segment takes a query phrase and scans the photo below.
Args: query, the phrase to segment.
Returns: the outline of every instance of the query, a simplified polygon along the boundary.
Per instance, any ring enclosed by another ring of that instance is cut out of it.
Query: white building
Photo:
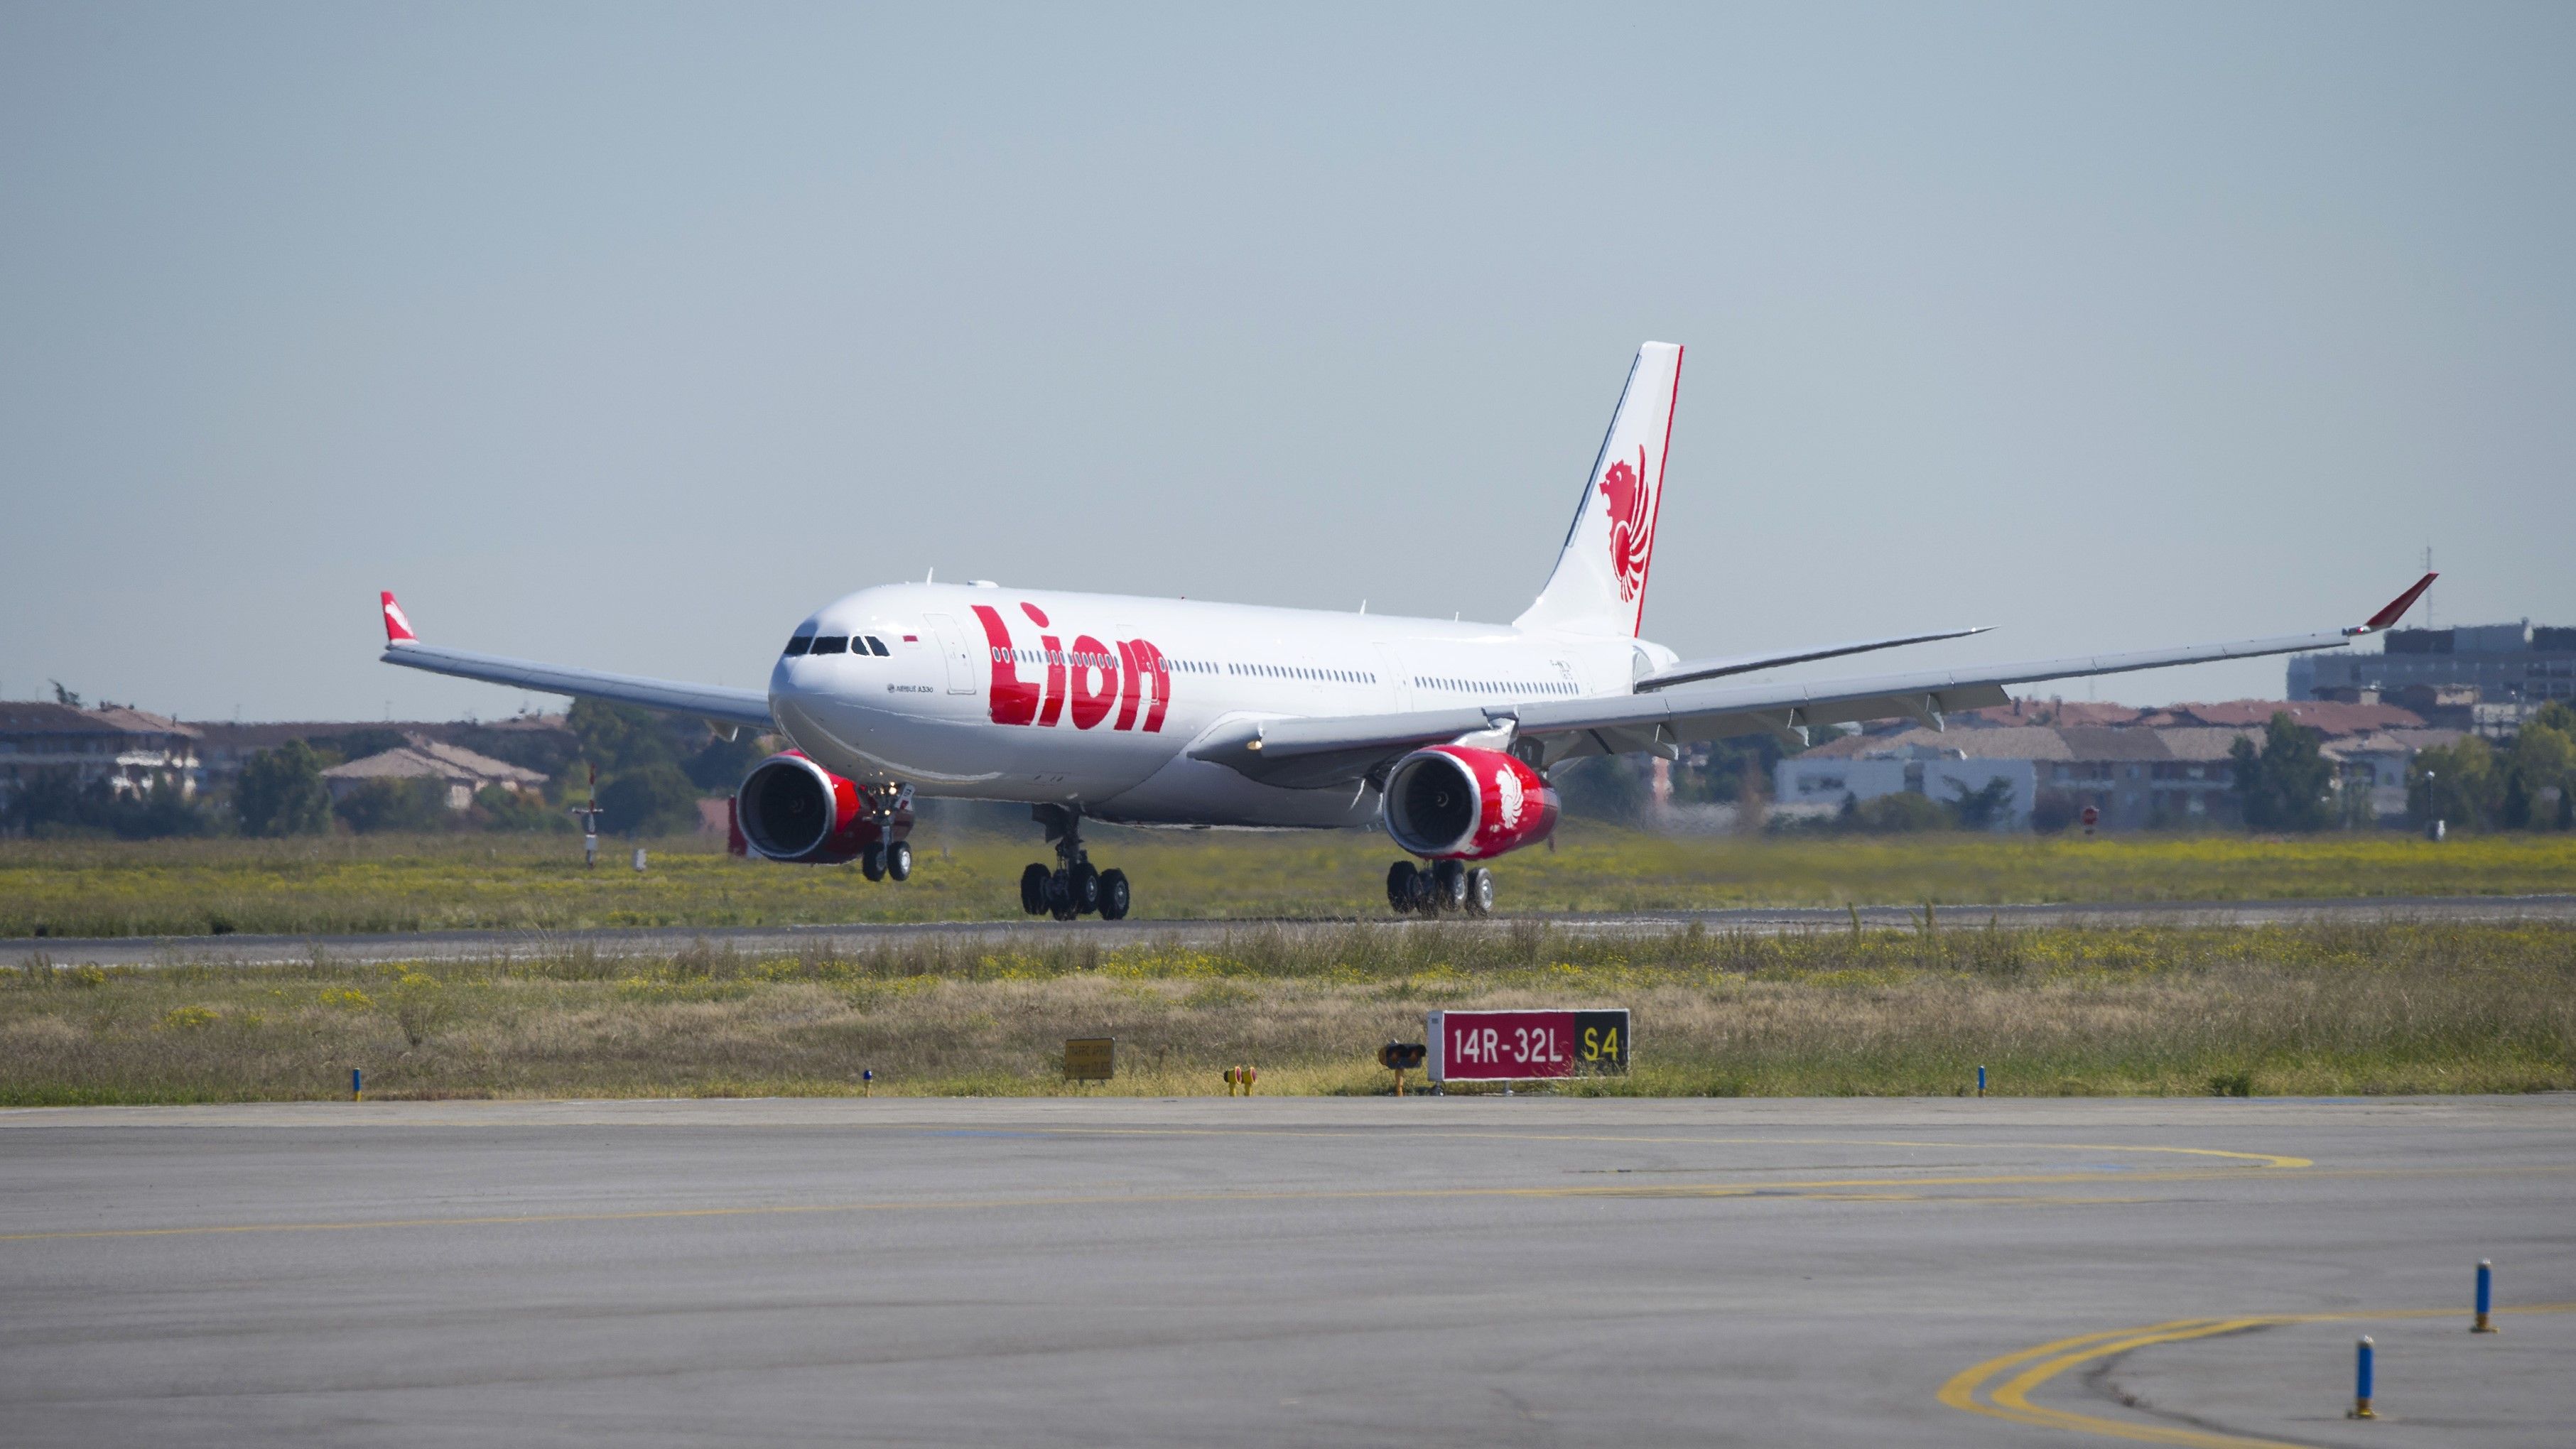
[[[1944,805],[1981,792],[1998,779],[2007,783],[2012,794],[1996,828],[2026,830],[2038,785],[2038,767],[2031,758],[1995,758],[1981,749],[1976,757],[1957,745],[1928,743],[1925,731],[1906,736],[1848,739],[1778,761],[1774,774],[1775,808],[1787,813],[1821,814],[1840,810],[1846,800],[1864,801],[1901,792],[1920,794]],[[2053,731],[2000,729],[1961,732],[1959,743],[1984,746],[2004,735],[2054,735]]]
[[[12,795],[29,779],[48,770],[69,770],[82,787],[104,780],[119,795],[141,791],[156,783],[174,784],[184,797],[193,796],[199,784],[198,731],[189,725],[138,710],[111,705],[90,709],[43,701],[0,701],[0,800]]]

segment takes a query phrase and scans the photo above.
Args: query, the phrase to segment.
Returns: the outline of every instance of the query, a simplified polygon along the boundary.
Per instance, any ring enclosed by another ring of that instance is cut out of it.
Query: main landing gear
[[[1097,871],[1088,860],[1079,835],[1079,810],[1073,807],[1042,805],[1033,807],[1033,816],[1044,827],[1047,839],[1055,846],[1058,863],[1052,870],[1043,863],[1030,863],[1021,877],[1021,903],[1025,912],[1069,922],[1084,914],[1096,914],[1103,920],[1115,921],[1127,916],[1131,900],[1129,882],[1121,870]]]
[[[1496,896],[1492,871],[1481,866],[1470,867],[1460,860],[1442,859],[1420,868],[1411,860],[1400,860],[1390,867],[1386,881],[1389,904],[1399,914],[1413,913],[1426,916],[1460,912],[1479,917],[1490,915]]]

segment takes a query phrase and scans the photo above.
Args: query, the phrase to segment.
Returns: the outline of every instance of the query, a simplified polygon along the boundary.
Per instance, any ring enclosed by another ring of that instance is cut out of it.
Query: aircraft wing
[[[765,693],[551,665],[429,645],[417,639],[393,594],[384,592],[382,602],[388,639],[381,662],[555,694],[595,698],[673,713],[698,716],[720,724],[747,727],[764,732],[777,730]]]
[[[2144,651],[1787,684],[1684,684],[1647,693],[1357,717],[1233,721],[1213,731],[1190,748],[1192,757],[1225,765],[1259,782],[1295,788],[1347,787],[1415,748],[1508,729],[1513,740],[1537,743],[1541,767],[1579,755],[1671,750],[1686,742],[1770,732],[1804,743],[1809,726],[1908,716],[1938,729],[1945,713],[2008,703],[2008,685],[2337,647],[2393,624],[2435,577],[2429,574],[2363,625],[2315,633]]]

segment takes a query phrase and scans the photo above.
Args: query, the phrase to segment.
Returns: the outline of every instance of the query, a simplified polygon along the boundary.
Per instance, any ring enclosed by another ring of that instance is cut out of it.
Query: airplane
[[[1385,879],[1394,912],[1489,914],[1496,900],[1491,860],[1550,838],[1561,808],[1549,771],[1578,756],[1649,752],[1672,758],[1689,742],[1765,733],[1804,746],[1815,727],[1905,717],[1939,730],[1947,713],[2007,703],[2010,685],[2337,647],[2391,626],[2432,582],[2431,572],[2359,626],[2238,642],[1794,683],[1748,680],[1778,667],[1982,633],[1965,627],[1689,661],[1640,634],[1684,349],[1651,341],[1638,351],[1551,573],[1532,605],[1507,625],[1003,587],[990,581],[872,585],[823,605],[791,630],[762,692],[547,665],[432,645],[419,638],[390,590],[381,595],[390,664],[550,693],[597,698],[783,736],[793,746],[753,767],[735,794],[735,820],[749,852],[781,863],[857,863],[869,881],[909,877],[915,800],[953,798],[1029,804],[1055,857],[1025,867],[1020,904],[1032,916],[1124,918],[1135,902],[1124,872],[1092,866],[1083,822],[1266,829],[1382,827],[1402,852]]]

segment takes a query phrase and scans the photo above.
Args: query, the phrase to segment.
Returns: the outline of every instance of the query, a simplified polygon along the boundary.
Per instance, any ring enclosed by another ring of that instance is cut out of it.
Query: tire
[[[1417,868],[1411,860],[1399,860],[1389,867],[1386,886],[1388,904],[1397,914],[1408,914],[1413,911],[1417,892]]]
[[[1057,921],[1070,921],[1077,916],[1070,874],[1064,869],[1060,868],[1051,873],[1048,880],[1048,913]]]
[[[907,841],[891,842],[885,849],[887,875],[894,881],[899,883],[907,880],[912,871],[913,852]]]
[[[1489,869],[1478,867],[1468,870],[1465,883],[1466,887],[1465,908],[1469,914],[1479,917],[1489,916],[1493,910],[1495,891],[1493,874]]]
[[[1048,893],[1051,872],[1041,863],[1031,863],[1024,870],[1020,883],[1020,899],[1024,912],[1033,916],[1045,914],[1049,910]]]
[[[1072,866],[1069,884],[1073,895],[1073,908],[1076,915],[1090,914],[1097,911],[1100,899],[1099,885],[1100,873],[1086,862]]]
[[[1438,908],[1437,897],[1436,874],[1432,869],[1426,867],[1417,869],[1413,879],[1413,911],[1417,914],[1427,916],[1435,914]]]
[[[1104,921],[1122,920],[1128,913],[1131,901],[1130,885],[1122,870],[1112,869],[1100,874],[1098,881],[1098,913]]]
[[[860,867],[865,878],[871,882],[880,882],[886,873],[886,852],[883,844],[871,844],[862,848],[859,859]]]
[[[1433,869],[1434,897],[1437,907],[1444,912],[1455,912],[1464,909],[1468,899],[1466,866],[1455,860],[1444,860],[1436,863]]]

